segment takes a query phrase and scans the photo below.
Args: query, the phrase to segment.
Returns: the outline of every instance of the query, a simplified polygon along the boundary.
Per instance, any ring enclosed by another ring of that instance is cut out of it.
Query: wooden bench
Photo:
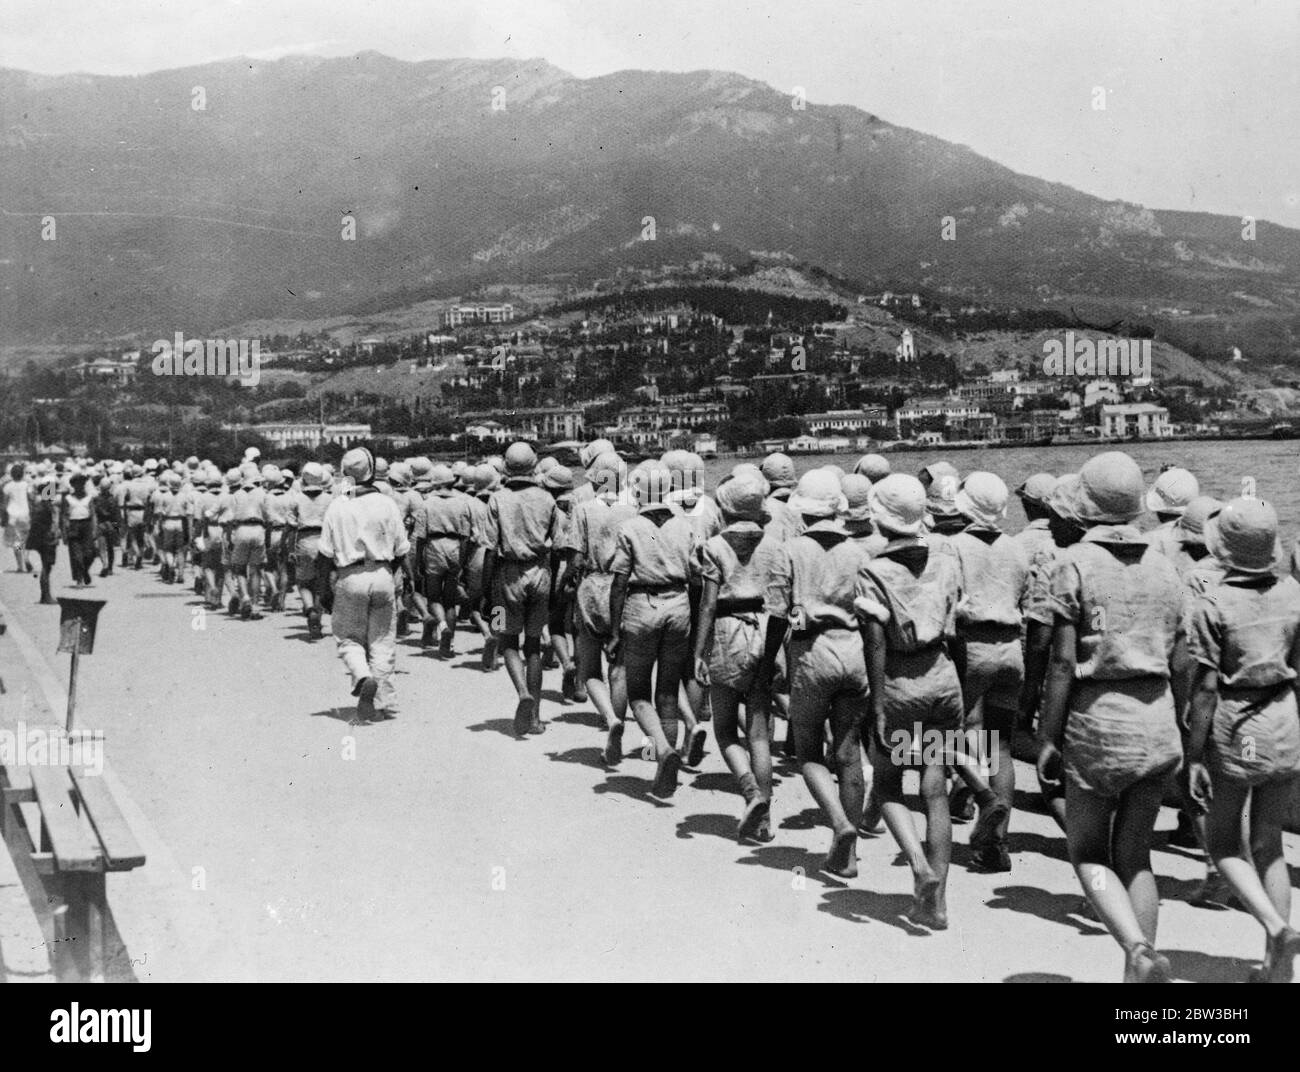
[[[105,919],[110,917],[106,897],[106,873],[133,869],[145,863],[145,853],[103,778],[77,767],[14,765],[0,767],[0,791],[3,795],[0,818],[4,839],[21,874],[25,864],[38,879],[45,901],[38,909],[50,909],[51,962],[59,976],[103,981],[106,966]]]

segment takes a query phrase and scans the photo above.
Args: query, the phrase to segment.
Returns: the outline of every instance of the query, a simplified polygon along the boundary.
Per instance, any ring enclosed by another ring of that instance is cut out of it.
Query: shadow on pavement
[[[1192,904],[1194,898],[1204,885],[1200,879],[1182,879],[1166,875],[1157,874],[1156,879],[1159,896],[1164,901],[1177,900]],[[1217,912],[1230,910],[1231,905],[1214,902],[1203,902],[1192,906]]]
[[[669,801],[661,801],[648,794],[653,782],[648,778],[641,778],[625,775],[613,775],[592,787],[592,791],[599,795],[618,794],[639,802],[650,804],[657,808],[669,808],[674,805]]]
[[[509,718],[491,719],[465,727],[472,732],[483,732],[487,731],[499,733],[512,739],[515,739],[513,719]]]
[[[737,820],[734,816],[716,813],[698,813],[688,816],[678,823],[676,835],[677,839],[690,839],[698,835],[706,835],[718,837],[731,842],[736,841]]]
[[[577,764],[602,771],[606,769],[603,757],[603,749],[598,747],[579,747],[563,752],[550,752],[546,753],[548,759],[557,762]]]
[[[1074,928],[1081,936],[1106,935],[1105,927],[1099,922],[1088,920],[1077,913],[1083,899],[1082,893],[1052,893],[1035,887],[1021,886],[1003,886],[995,889],[993,898],[986,903],[989,908],[1002,909],[1033,915],[1050,922],[1062,924]]]
[[[708,772],[696,775],[691,783],[692,788],[698,790],[736,793],[736,782],[734,776],[729,772]]]
[[[1010,853],[1028,853],[1043,856],[1069,863],[1068,847],[1064,835],[1050,836],[1028,831],[1017,831],[1013,829],[1007,835],[1007,848]]]
[[[1257,962],[1236,957],[1218,956],[1192,950],[1177,950],[1161,949],[1170,961],[1173,978],[1203,983],[1220,982],[1244,982],[1251,969],[1257,966]]]
[[[779,829],[792,830],[807,830],[816,828],[824,825],[819,807],[814,806],[792,814],[780,821],[778,825]]]
[[[1074,981],[1071,977],[1057,974],[1041,972],[1018,973],[1005,977],[1002,981],[1006,983],[1070,983]]]
[[[880,893],[856,887],[827,890],[818,906],[818,910],[852,922],[861,922],[873,920],[893,926],[912,936],[929,936],[932,932],[927,929],[913,924],[901,914],[911,906],[912,898],[910,894]]]
[[[578,710],[566,710],[553,717],[552,721],[567,724],[579,725],[595,729],[604,729],[602,717],[596,711]]]
[[[350,725],[369,725],[370,723],[357,720],[355,707],[334,707],[311,713],[308,717],[315,718],[325,717],[334,719]]]
[[[820,871],[826,855],[820,852],[812,852],[801,847],[781,845],[758,846],[747,855],[740,858],[737,863],[750,866],[757,865],[791,873],[795,877],[805,880],[813,879],[832,889],[848,889],[845,881]]]
[[[1013,810],[1042,815],[1049,814],[1049,810],[1044,804],[1040,793],[1018,789],[1014,791],[1013,802]]]

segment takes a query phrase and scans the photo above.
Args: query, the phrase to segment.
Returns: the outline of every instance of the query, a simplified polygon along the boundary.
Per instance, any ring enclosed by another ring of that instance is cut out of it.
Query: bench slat
[[[82,813],[88,817],[103,850],[107,871],[128,870],[145,864],[145,854],[129,824],[108,787],[100,777],[85,773],[74,768],[70,772],[82,805]]]
[[[28,768],[22,764],[15,764],[11,766],[0,767],[0,787],[3,791],[4,804],[13,803],[30,802],[35,800]]]
[[[94,871],[102,868],[101,851],[84,830],[72,802],[69,775],[67,768],[30,767],[33,786],[54,855],[60,870],[79,871]]]

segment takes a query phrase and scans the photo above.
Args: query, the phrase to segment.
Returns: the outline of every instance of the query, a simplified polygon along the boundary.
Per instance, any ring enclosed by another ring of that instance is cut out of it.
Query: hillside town
[[[936,448],[1290,434],[1217,371],[1218,384],[1151,364],[1151,341],[1143,340],[1147,362],[1054,376],[1044,355],[1078,330],[1060,314],[999,313],[968,304],[951,310],[915,294],[871,293],[853,303],[694,284],[640,288],[536,309],[505,300],[451,301],[428,331],[365,335],[345,342],[328,334],[266,335],[252,341],[259,371],[253,388],[228,375],[164,376],[148,342],[21,372],[0,407],[0,436],[5,446],[39,453],[217,449],[224,439],[255,437],[286,457],[329,455],[361,442],[397,452],[413,447],[454,453],[522,439],[545,445],[602,436],[631,457],[682,447],[706,457],[744,451],[814,454],[915,447]]]

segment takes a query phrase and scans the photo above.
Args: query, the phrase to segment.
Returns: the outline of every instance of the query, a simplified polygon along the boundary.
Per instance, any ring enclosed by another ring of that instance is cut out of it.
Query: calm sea
[[[1141,466],[1150,484],[1165,464],[1184,466],[1197,475],[1202,492],[1225,500],[1241,494],[1243,478],[1254,477],[1258,495],[1270,501],[1278,512],[1284,541],[1288,544],[1300,534],[1300,440],[1137,442],[1122,448]],[[915,473],[928,462],[946,459],[963,474],[980,469],[1000,475],[1012,490],[1035,472],[1046,471],[1057,475],[1077,470],[1087,459],[1104,448],[1083,444],[1042,447],[892,452],[886,455],[895,471]],[[851,472],[857,454],[793,455],[798,472],[832,462]],[[741,458],[710,459],[707,471],[710,488]],[[1017,531],[1026,521],[1017,504],[1008,511],[1008,530]]]

